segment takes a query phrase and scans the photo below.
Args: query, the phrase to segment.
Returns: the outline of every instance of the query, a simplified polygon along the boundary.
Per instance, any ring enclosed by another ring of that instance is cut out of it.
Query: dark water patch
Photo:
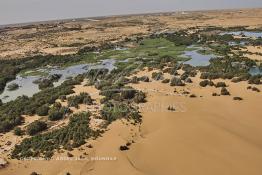
[[[36,82],[40,79],[45,77],[41,75],[31,76],[25,76],[17,75],[15,80],[12,81],[8,83],[7,84],[3,92],[0,96],[0,99],[5,103],[15,99],[20,96],[25,95],[29,97],[31,97],[35,94],[39,92],[40,90],[37,83]],[[114,65],[116,61],[113,59],[106,59],[108,60],[104,60],[100,63],[94,64],[82,64],[70,66],[65,68],[53,67],[37,69],[37,71],[46,73],[49,76],[58,74],[61,75],[61,76],[58,81],[54,82],[54,87],[56,87],[62,84],[67,78],[72,77],[76,77],[76,76],[84,73],[91,69],[97,69],[104,68],[110,70],[108,71],[112,71],[115,67]],[[18,89],[11,91],[9,91],[8,87],[13,84],[17,84],[19,87]]]

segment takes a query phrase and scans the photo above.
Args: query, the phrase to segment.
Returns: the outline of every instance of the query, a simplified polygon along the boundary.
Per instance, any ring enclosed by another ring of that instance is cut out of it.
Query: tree
[[[146,98],[145,100],[146,96],[145,93],[144,93],[141,91],[139,91],[139,92],[135,94],[134,101],[136,103],[142,103],[146,102]]]
[[[224,87],[221,89],[221,95],[230,95],[229,91]]]
[[[121,97],[124,99],[130,99],[134,98],[135,94],[136,94],[136,90],[128,87],[123,89],[122,88],[120,95],[121,93]]]
[[[163,77],[163,73],[161,72],[153,72],[152,75],[152,79],[156,80],[159,81],[157,80],[161,80],[165,77]]]
[[[42,131],[47,129],[47,124],[45,122],[41,121],[34,121],[34,122],[28,125],[27,129],[27,133],[32,136],[33,135],[34,135]]]
[[[13,91],[19,88],[19,85],[15,83],[11,83],[13,84],[8,85],[8,87],[7,87],[9,91]]]
[[[174,77],[171,79],[171,81],[170,85],[173,86],[185,86],[185,85],[180,78]]]
[[[36,114],[40,116],[46,116],[47,115],[49,110],[49,106],[47,105],[48,104],[44,105],[40,107],[36,110]]]
[[[215,83],[217,84],[215,85],[217,88],[220,87],[226,87],[226,83],[224,82],[217,82],[219,83]]]
[[[23,133],[22,129],[20,127],[16,127],[14,130],[14,134],[18,136],[21,136]]]

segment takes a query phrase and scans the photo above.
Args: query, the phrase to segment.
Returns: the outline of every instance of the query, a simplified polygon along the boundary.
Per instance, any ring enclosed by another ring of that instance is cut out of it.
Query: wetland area
[[[200,175],[206,174],[219,175],[260,175],[262,171],[261,131],[262,77],[262,22],[262,9],[256,9],[254,14],[254,10],[216,11],[130,16],[102,18],[96,21],[76,20],[57,24],[49,23],[1,29],[4,37],[0,38],[7,46],[9,42],[18,40],[14,49],[0,48],[0,175],[27,174],[58,175],[71,174],[78,175],[131,174],[129,175],[163,174]],[[55,43],[51,38],[60,37]],[[46,42],[39,43],[43,36]]]

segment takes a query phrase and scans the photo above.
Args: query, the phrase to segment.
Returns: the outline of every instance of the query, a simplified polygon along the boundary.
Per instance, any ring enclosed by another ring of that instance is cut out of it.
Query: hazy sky
[[[165,11],[188,10],[213,9],[230,8],[241,8],[258,7],[262,7],[262,0],[0,0],[0,24],[5,24],[25,22],[66,18],[85,17],[96,16],[113,15],[122,14],[139,13],[154,12]]]

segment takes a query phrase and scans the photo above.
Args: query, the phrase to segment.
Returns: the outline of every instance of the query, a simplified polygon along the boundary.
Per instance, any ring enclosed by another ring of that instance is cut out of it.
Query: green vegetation
[[[105,44],[102,48],[92,47],[85,47],[76,54],[67,56],[39,56],[31,58],[27,58],[22,61],[18,60],[4,61],[0,66],[0,90],[19,73],[48,65],[55,66],[66,66],[74,64],[96,62],[102,59],[114,58],[120,60],[127,60],[116,63],[117,69],[110,71],[106,69],[94,69],[76,77],[75,79],[69,79],[60,86],[53,88],[53,82],[58,81],[61,75],[55,75],[42,79],[38,81],[41,91],[30,98],[25,96],[20,97],[13,101],[0,105],[0,132],[7,132],[23,122],[23,115],[31,115],[48,116],[49,122],[59,120],[65,116],[70,119],[69,124],[62,128],[42,133],[47,128],[47,124],[40,121],[36,121],[30,124],[26,129],[27,133],[33,136],[23,140],[20,144],[16,146],[12,153],[12,158],[41,157],[51,158],[55,149],[64,149],[71,150],[84,144],[89,138],[99,136],[100,131],[93,131],[89,126],[91,113],[82,113],[72,115],[69,107],[74,107],[78,108],[80,104],[92,105],[93,101],[88,93],[67,97],[67,95],[74,93],[73,89],[74,85],[79,84],[85,77],[89,80],[87,85],[94,85],[104,97],[101,101],[103,107],[100,112],[101,118],[107,121],[107,124],[119,119],[125,119],[131,121],[133,124],[140,123],[142,119],[137,108],[136,104],[146,102],[146,94],[129,87],[127,83],[149,82],[149,77],[145,76],[128,79],[127,76],[146,67],[150,70],[157,69],[162,71],[151,74],[154,80],[163,80],[162,83],[170,83],[171,86],[183,86],[187,83],[192,83],[191,77],[196,76],[197,70],[201,70],[201,78],[205,79],[199,83],[202,87],[216,85],[210,80],[220,78],[228,79],[239,78],[236,80],[249,80],[249,84],[260,84],[261,77],[248,75],[248,71],[251,66],[255,65],[255,62],[244,57],[231,52],[232,47],[227,43],[233,39],[230,35],[215,36],[203,34],[214,29],[210,29],[205,30],[201,30],[194,34],[189,34],[185,31],[181,31],[168,34],[153,35],[148,38],[136,38],[136,47],[125,50],[114,50],[112,44]],[[211,60],[209,66],[195,68],[189,65],[184,65],[179,61],[184,61],[187,59],[180,56],[186,49],[194,49],[186,47],[195,44],[201,44],[209,47],[208,49],[200,50],[202,54],[212,53],[220,55],[219,57]],[[180,77],[174,77],[170,80],[166,79],[164,81],[163,73],[168,73],[174,76],[178,76],[178,69],[182,69],[184,72]],[[223,82],[218,82],[215,87],[222,87],[221,91],[221,95],[230,95]],[[59,103],[54,103],[58,98],[65,102],[66,98],[68,102],[68,107],[64,107]],[[21,129],[15,128],[14,132],[19,136],[23,132]],[[192,98],[198,97],[196,95],[184,92]],[[175,107],[168,107],[168,110],[175,111]],[[122,150],[127,150],[128,146],[119,148]],[[2,69],[12,73],[6,74]],[[95,51],[100,51],[100,53],[92,53]],[[127,39],[126,42],[132,41]]]
[[[134,98],[134,102],[138,104],[141,103],[145,103],[146,101],[146,96],[144,92],[140,91],[139,92],[135,94]]]
[[[224,82],[217,82],[215,85],[215,87],[219,88],[220,87],[227,87],[226,83]]]
[[[261,92],[260,91],[257,87],[248,86],[247,89],[250,90],[257,92]]]
[[[49,88],[54,86],[52,81],[48,79],[44,79],[40,81],[39,85],[39,89],[43,90],[44,89]]]
[[[255,76],[250,76],[249,80],[248,81],[249,84],[258,84],[256,85],[262,84],[261,80],[262,76],[262,75],[253,75]]]
[[[162,80],[162,83],[169,83],[170,81],[170,79],[166,79]]]
[[[132,120],[137,123],[141,122],[142,119],[141,118],[140,114],[134,108],[127,104],[123,102],[107,102],[106,104],[105,102],[103,109],[101,110],[101,114],[102,118],[110,123],[118,119],[124,118],[128,120]]]
[[[30,98],[25,96],[18,97],[15,101],[11,101],[0,106],[0,132],[6,132],[12,129],[16,126],[21,124],[23,120],[22,115],[32,115],[38,113],[39,113],[44,116],[45,112],[46,111],[43,112],[43,106],[49,106],[54,103],[56,99],[63,95],[67,95],[73,93],[73,85],[78,84],[82,81],[82,77],[78,76],[73,80],[68,80],[63,83],[59,86],[55,88],[48,88],[34,95]],[[43,113],[41,114],[42,111]]]
[[[170,86],[185,86],[185,83],[180,79],[182,78],[173,77],[170,82]]]
[[[198,97],[194,94],[192,94],[188,97],[193,98],[195,98]]]
[[[186,46],[182,45],[176,45],[172,42],[160,37],[161,38],[156,38],[150,39],[152,38],[145,39],[141,41],[138,47],[127,49],[129,50],[109,50],[102,52],[102,53],[99,57],[99,59],[114,58],[118,59],[137,58],[137,57],[142,58],[159,58],[168,56],[174,58],[182,54],[183,52],[186,48]]]
[[[221,91],[221,95],[230,95],[230,92],[224,87],[222,87]]]
[[[12,80],[15,79],[16,74],[20,71],[21,68],[18,67],[19,63],[20,63],[21,65],[21,61],[17,61],[20,62],[18,63],[14,61],[10,60],[1,60],[0,69],[0,92],[2,92],[3,91],[5,87],[7,82]]]
[[[125,145],[121,145],[119,148],[120,151],[124,151],[129,150],[128,146]]]
[[[91,96],[87,93],[80,93],[80,95],[74,96],[72,96],[68,97],[68,106],[73,107],[74,107],[78,108],[79,106],[77,105],[81,104],[92,105],[93,103],[93,99],[91,99]]]
[[[176,32],[172,34],[168,34],[165,36],[168,40],[172,42],[177,46],[189,46],[195,44],[198,40],[198,36],[193,34],[192,35],[188,34],[184,31],[178,31],[180,32]]]
[[[60,103],[55,103],[52,107],[48,112],[49,116],[48,117],[49,120],[54,121],[62,119],[63,117],[71,113],[71,110],[67,107],[62,107]]]
[[[163,73],[161,72],[153,72],[152,75],[152,79],[159,81],[157,80],[163,80],[164,76],[163,78]]]
[[[233,100],[242,101],[244,99],[241,97],[233,97]]]
[[[9,91],[13,91],[18,89],[19,87],[19,85],[15,83],[13,83],[7,86],[7,87]]]
[[[40,116],[46,116],[47,115],[49,110],[49,106],[48,105],[44,105],[36,109],[36,114]]]
[[[210,80],[204,80],[202,81],[198,84],[202,87],[205,87],[209,85],[210,86],[214,86],[214,83]]]
[[[26,70],[21,70],[23,71],[19,72],[19,74],[21,77],[34,76],[39,76],[43,77],[48,76],[48,73],[43,71],[37,70],[28,70],[30,71]]]
[[[14,130],[14,134],[18,136],[24,135],[23,134],[24,132],[23,131],[20,127],[15,127]]]
[[[167,110],[172,111],[176,111],[176,109],[172,106],[168,106]]]
[[[27,134],[31,135],[31,136],[36,134],[47,129],[47,124],[45,122],[41,121],[34,121],[34,122],[28,125],[27,128]]]
[[[204,72],[201,76],[202,79],[216,79],[220,78],[227,79],[231,79],[234,77],[243,76],[241,75],[248,74],[248,72],[249,68],[256,64],[255,63],[255,62],[246,58],[241,58],[236,56],[232,57],[224,56],[226,57],[222,57],[213,59],[210,60],[210,65],[206,67],[201,68],[200,70],[203,72]],[[244,65],[242,64],[243,62],[244,64]]]
[[[15,146],[15,148],[12,153],[12,158],[21,159],[19,158],[38,157],[44,157],[49,158],[52,156],[55,149],[71,149],[82,145],[86,143],[86,139],[93,137],[97,137],[99,135],[99,131],[94,131],[89,128],[90,114],[85,112],[83,113],[75,114],[71,117],[68,125],[60,129],[49,132],[24,139],[20,144]]]

